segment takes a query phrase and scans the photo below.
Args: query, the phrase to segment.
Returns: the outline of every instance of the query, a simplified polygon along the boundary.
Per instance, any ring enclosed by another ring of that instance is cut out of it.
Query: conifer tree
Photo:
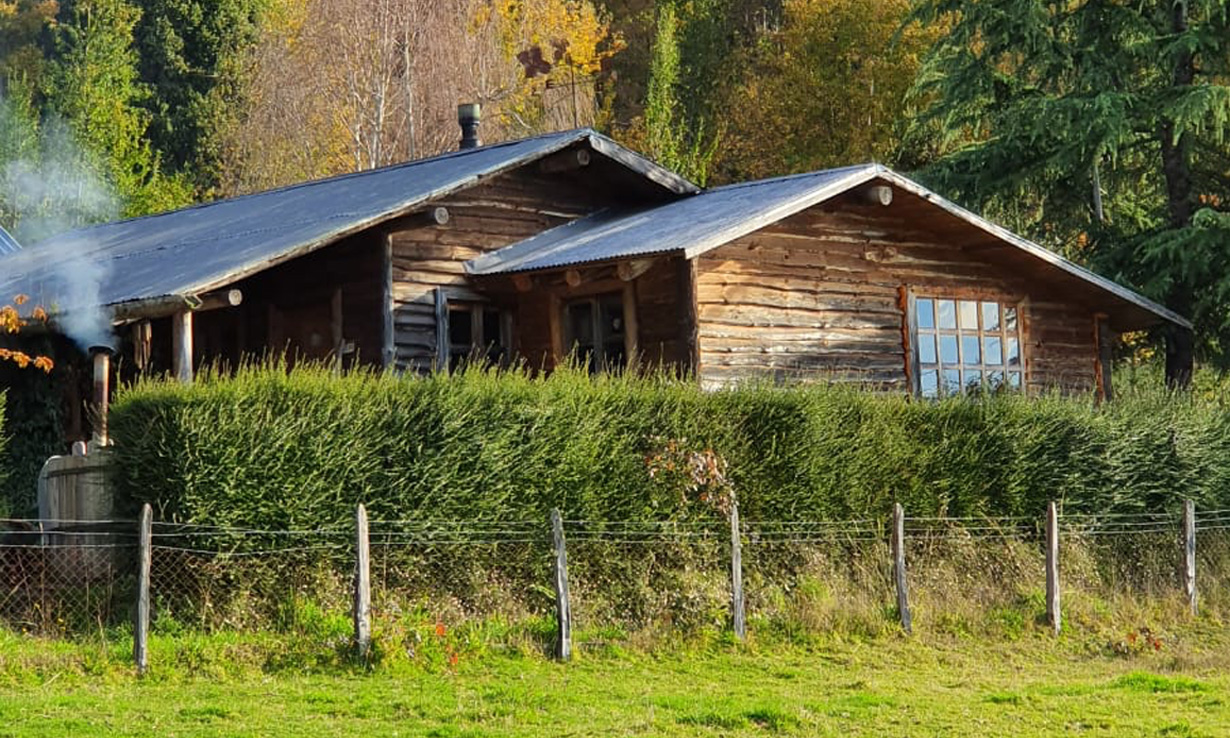
[[[914,90],[929,105],[917,125],[935,127],[945,136],[946,156],[924,176],[942,190],[1053,245],[1062,246],[1194,319],[1201,354],[1224,364],[1230,360],[1230,250],[1217,235],[1220,203],[1230,201],[1225,155],[1230,120],[1230,3],[1225,0],[1151,0],[1129,4],[1098,0],[918,0],[912,17],[917,22],[942,25],[946,32],[932,50]],[[1186,384],[1192,352],[1191,337],[1181,330],[1170,337],[1166,376],[1175,384]]]

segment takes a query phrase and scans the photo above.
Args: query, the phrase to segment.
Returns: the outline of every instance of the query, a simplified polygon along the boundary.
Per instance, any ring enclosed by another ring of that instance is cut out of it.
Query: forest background
[[[31,247],[54,231],[441,153],[457,147],[456,104],[476,100],[484,105],[483,139],[489,142],[590,125],[707,186],[876,159],[918,178],[950,198],[1193,317],[1196,355],[1209,366],[1230,368],[1230,7],[1230,0],[1115,2],[1104,0],[284,0],[0,0],[0,223]],[[1156,343],[1147,337],[1126,348],[1134,358],[1148,358]]]

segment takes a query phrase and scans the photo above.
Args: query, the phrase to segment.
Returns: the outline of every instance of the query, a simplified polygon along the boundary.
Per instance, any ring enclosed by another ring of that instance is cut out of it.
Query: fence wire
[[[130,615],[133,599],[136,543],[135,524],[129,521],[90,521],[7,519],[0,522],[5,527],[0,539],[0,618],[12,628],[25,633],[54,636],[97,631],[124,621]]]
[[[154,632],[171,633],[179,629],[307,631],[324,627],[343,632],[350,616],[356,553],[355,526],[292,530],[155,522],[152,529],[150,585]],[[647,521],[563,520],[575,632],[594,642],[616,633],[724,628],[729,624],[732,544],[730,522],[716,514],[706,519]],[[488,615],[554,617],[552,574],[555,557],[549,521],[376,520],[369,523],[373,618],[380,624],[407,618],[452,622]],[[888,520],[743,520],[738,529],[747,612],[755,627],[804,632],[837,628],[870,634],[893,627],[894,591]],[[130,624],[135,605],[138,535],[136,521],[66,521],[6,520],[0,542],[0,618],[12,629],[39,635],[71,635]],[[982,613],[1028,609],[1043,592],[1046,530],[1042,519],[1033,517],[909,517],[904,520],[906,562],[916,622],[958,628]],[[1062,586],[1099,594],[1173,598],[1181,588],[1183,521],[1180,513],[1064,514],[1059,523]],[[1230,509],[1196,511],[1197,575],[1201,604],[1230,612]]]

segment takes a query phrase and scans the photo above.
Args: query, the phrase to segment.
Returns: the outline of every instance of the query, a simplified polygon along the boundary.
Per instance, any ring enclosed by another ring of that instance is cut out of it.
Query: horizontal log
[[[822,328],[855,328],[859,329],[900,328],[902,320],[900,315],[888,315],[877,313],[845,312],[796,308],[787,310],[776,310],[737,305],[699,304],[699,325],[711,322],[761,327],[784,326],[798,326]]]

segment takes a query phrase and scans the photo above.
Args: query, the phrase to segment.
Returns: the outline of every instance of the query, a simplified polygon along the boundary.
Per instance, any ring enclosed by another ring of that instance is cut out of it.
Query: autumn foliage
[[[43,307],[36,306],[30,310],[29,318],[23,317],[20,308],[30,302],[26,295],[19,295],[9,304],[0,306],[0,334],[12,336],[17,334],[33,320],[37,322],[46,322],[49,317]],[[0,347],[0,361],[11,361],[21,368],[32,366],[47,373],[51,371],[54,365],[53,360],[46,356],[34,355],[15,349]]]

